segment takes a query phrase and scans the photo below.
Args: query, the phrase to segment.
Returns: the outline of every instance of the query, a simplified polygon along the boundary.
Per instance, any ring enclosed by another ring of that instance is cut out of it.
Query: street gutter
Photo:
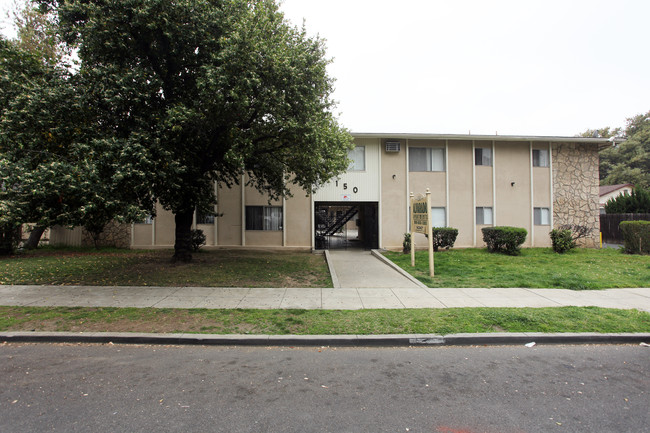
[[[81,343],[114,344],[182,345],[227,346],[298,346],[302,347],[317,346],[356,347],[404,347],[408,346],[423,347],[456,346],[488,346],[538,344],[642,344],[650,343],[650,333],[495,333],[439,335],[435,334],[346,335],[259,335],[170,333],[166,334],[115,332],[34,332],[16,331],[0,333],[0,342],[7,343]]]

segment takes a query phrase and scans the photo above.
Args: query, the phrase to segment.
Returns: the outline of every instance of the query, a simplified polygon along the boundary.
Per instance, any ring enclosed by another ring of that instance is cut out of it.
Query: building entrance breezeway
[[[315,202],[315,249],[343,249],[356,248],[369,249],[378,248],[378,203],[370,202]]]

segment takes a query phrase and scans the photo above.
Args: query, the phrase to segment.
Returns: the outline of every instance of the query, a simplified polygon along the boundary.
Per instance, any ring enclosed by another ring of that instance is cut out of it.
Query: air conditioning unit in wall
[[[400,142],[398,141],[389,141],[385,142],[385,148],[386,152],[399,152],[400,150]]]

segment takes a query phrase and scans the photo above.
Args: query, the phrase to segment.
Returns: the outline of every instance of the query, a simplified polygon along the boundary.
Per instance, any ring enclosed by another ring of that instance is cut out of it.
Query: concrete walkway
[[[536,307],[591,306],[625,309],[637,309],[650,312],[650,288],[636,288],[589,291],[575,291],[559,289],[485,288],[316,288],[221,288],[199,287],[141,287],[36,286],[5,286],[0,286],[0,305],[32,306],[139,307],[170,308],[242,308],[265,309],[275,308],[286,309],[363,309],[440,308],[463,307]]]
[[[368,251],[352,249],[353,250],[331,250],[326,252],[326,258],[330,266],[333,282],[335,288],[370,288],[374,289],[391,288],[426,288],[423,284],[399,268],[390,267],[394,264],[379,254]]]

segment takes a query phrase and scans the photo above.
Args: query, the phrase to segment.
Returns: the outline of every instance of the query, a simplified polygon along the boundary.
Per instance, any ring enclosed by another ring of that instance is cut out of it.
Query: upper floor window
[[[348,152],[348,157],[351,161],[350,165],[348,169],[350,171],[365,171],[365,146],[358,146]]]
[[[547,149],[533,149],[533,167],[549,167],[549,154]]]
[[[491,148],[475,148],[475,164],[485,166],[493,166],[492,150]]]
[[[409,171],[416,172],[445,171],[445,148],[418,148],[409,147]]]

